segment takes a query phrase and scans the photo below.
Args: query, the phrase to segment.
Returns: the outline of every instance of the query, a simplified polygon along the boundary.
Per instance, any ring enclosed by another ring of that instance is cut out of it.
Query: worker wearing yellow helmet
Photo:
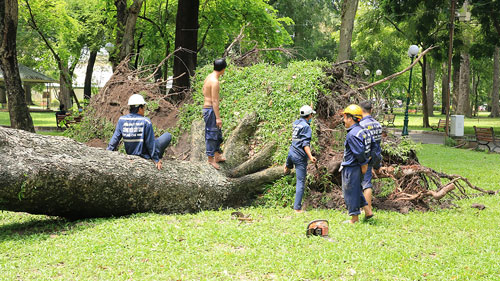
[[[361,183],[367,168],[371,153],[373,138],[359,123],[362,118],[362,110],[358,105],[352,104],[345,108],[343,112],[343,119],[347,132],[346,139],[344,143],[345,148],[343,162],[341,163],[342,183],[343,196],[348,209],[348,213],[352,218],[345,223],[355,223],[359,220],[360,208],[363,208],[367,203],[363,194]],[[374,214],[364,214],[368,217]]]

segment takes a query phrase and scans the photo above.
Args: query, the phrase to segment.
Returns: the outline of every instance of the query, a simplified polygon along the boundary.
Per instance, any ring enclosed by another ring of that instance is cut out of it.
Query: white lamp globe
[[[419,47],[416,45],[411,45],[408,50],[408,55],[409,57],[413,57],[417,55],[418,55],[419,51]]]
[[[376,70],[375,74],[378,76],[382,75],[382,71],[379,69],[377,70]]]
[[[364,72],[365,75],[368,76],[370,75],[370,70],[368,69],[367,68]]]

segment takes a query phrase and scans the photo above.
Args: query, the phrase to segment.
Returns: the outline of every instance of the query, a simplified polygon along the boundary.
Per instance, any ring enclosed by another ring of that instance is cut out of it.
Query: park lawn
[[[34,126],[39,127],[56,127],[56,122],[55,113],[53,112],[32,112],[30,113],[34,123]],[[6,126],[10,126],[10,120],[9,113],[6,111],[0,111],[0,125]]]
[[[422,213],[414,212],[404,215],[395,212],[377,211],[373,222],[347,225],[339,223],[348,218],[346,214],[336,210],[312,210],[296,216],[291,209],[246,208],[239,210],[255,219],[252,223],[240,223],[230,219],[232,210],[206,211],[194,214],[180,215],[141,214],[125,217],[102,219],[92,219],[69,222],[50,217],[8,212],[0,212],[0,279],[9,280],[53,279],[70,280],[123,280],[127,279],[140,280],[340,280],[498,280],[500,273],[500,236],[496,231],[500,223],[499,195],[458,201],[459,208]],[[418,155],[422,163],[440,171],[461,174],[471,178],[472,183],[485,188],[500,189],[499,155],[444,147],[439,145],[423,145],[423,149]],[[330,220],[330,241],[319,237],[305,238],[305,229],[309,221],[322,218]],[[483,212],[469,207],[473,202],[488,206]]]
[[[496,135],[500,136],[500,118],[488,118],[489,112],[480,112],[479,117],[471,118],[464,118],[464,134],[474,135],[474,130],[473,126],[480,127],[493,127]],[[423,128],[422,125],[423,115],[421,112],[417,113],[409,113],[409,130],[420,130],[431,131],[431,128]],[[439,111],[435,111],[433,116],[429,117],[429,122],[431,126],[438,124],[439,119],[446,119],[446,115],[441,115]],[[396,128],[402,128],[404,123],[404,112],[399,112],[395,112],[395,124]],[[440,128],[440,132],[443,132],[444,130]]]

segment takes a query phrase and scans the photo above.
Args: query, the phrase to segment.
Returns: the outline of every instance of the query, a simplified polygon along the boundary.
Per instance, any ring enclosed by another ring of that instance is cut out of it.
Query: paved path
[[[429,144],[444,144],[445,136],[445,134],[440,132],[433,132],[418,130],[410,130],[409,135],[411,139],[418,143]],[[398,136],[401,136],[401,130],[397,129],[390,129],[391,132]],[[500,147],[497,147],[494,151],[500,153]],[[481,149],[489,149],[485,146],[480,146]],[[475,147],[475,143],[474,146],[472,147]]]

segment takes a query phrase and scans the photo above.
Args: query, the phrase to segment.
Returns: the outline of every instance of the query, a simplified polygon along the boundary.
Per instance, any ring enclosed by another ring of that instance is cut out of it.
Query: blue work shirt
[[[360,166],[368,163],[370,156],[372,145],[373,138],[366,129],[359,125],[359,123],[356,123],[347,129],[346,139],[344,143],[345,148],[343,162],[340,164],[343,166]]]
[[[302,158],[306,158],[308,157],[303,147],[310,146],[312,135],[312,130],[307,122],[304,118],[300,118],[293,123],[292,143],[289,149],[289,153],[295,154],[297,156]]]
[[[141,115],[135,113],[131,113],[120,117],[117,124],[115,131],[108,145],[107,150],[116,150],[116,149],[122,137],[127,154],[140,156],[146,159],[153,159],[156,163],[160,160],[155,150],[155,138],[152,124],[150,119]]]
[[[359,123],[362,127],[368,130],[373,137],[379,146],[380,145],[382,137],[382,128],[381,124],[370,115],[363,117],[361,121]]]

